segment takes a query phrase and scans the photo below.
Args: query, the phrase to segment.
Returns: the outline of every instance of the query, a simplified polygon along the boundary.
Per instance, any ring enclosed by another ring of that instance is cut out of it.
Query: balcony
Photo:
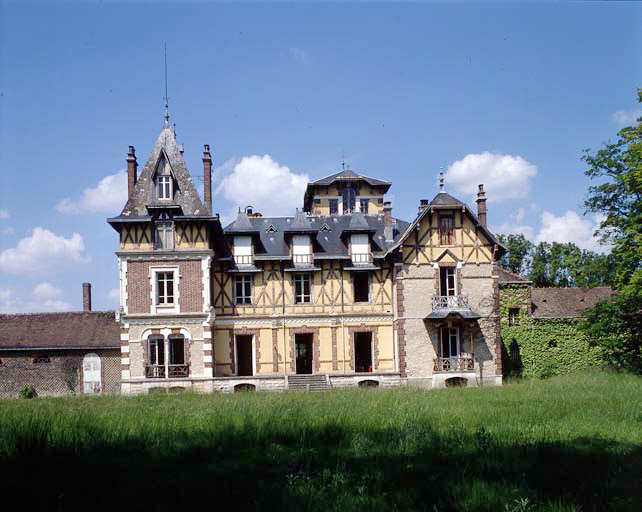
[[[432,296],[432,309],[456,309],[469,308],[468,296],[458,295],[451,296]]]
[[[293,254],[292,256],[292,260],[295,266],[299,265],[300,266],[312,265],[313,261],[312,254]]]
[[[145,365],[145,377],[153,379],[156,378],[184,378],[189,377],[189,365],[185,364],[177,364],[173,365]]]
[[[251,255],[234,255],[234,260],[237,267],[242,266],[252,266],[254,265],[253,256]]]
[[[456,356],[448,358],[434,358],[434,372],[467,372],[474,371],[474,361],[472,356]]]
[[[351,257],[353,264],[360,265],[365,265],[372,264],[373,262],[373,258],[371,253],[353,253],[352,252]]]

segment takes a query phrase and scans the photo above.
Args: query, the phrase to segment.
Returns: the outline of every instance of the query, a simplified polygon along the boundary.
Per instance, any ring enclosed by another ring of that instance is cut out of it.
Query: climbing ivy
[[[606,359],[602,349],[594,345],[581,327],[582,319],[571,318],[563,319],[534,319],[529,314],[529,289],[523,285],[510,285],[503,288],[500,293],[501,334],[503,346],[504,372],[505,376],[516,376],[544,378],[554,375],[568,373],[592,367],[606,366]],[[508,312],[510,308],[519,308],[518,321],[516,325],[509,325]]]

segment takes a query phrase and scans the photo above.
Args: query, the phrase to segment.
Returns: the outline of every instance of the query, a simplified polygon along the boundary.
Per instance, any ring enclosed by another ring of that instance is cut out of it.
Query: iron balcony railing
[[[249,266],[253,265],[253,256],[251,255],[234,255],[234,260],[236,265],[239,266]]]
[[[175,364],[173,365],[149,365],[145,366],[145,374],[146,378],[180,378],[189,376],[189,365],[185,364]]]
[[[355,264],[371,264],[373,260],[372,255],[373,254],[367,253],[352,253],[351,256],[352,262]]]
[[[474,361],[472,356],[456,356],[448,358],[440,357],[434,359],[434,371],[439,372],[457,372],[474,371]]]
[[[465,308],[469,308],[468,296],[458,295],[451,296],[432,296],[432,309],[444,309]]]

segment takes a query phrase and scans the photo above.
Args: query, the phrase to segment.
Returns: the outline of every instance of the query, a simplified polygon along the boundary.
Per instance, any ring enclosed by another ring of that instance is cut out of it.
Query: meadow
[[[197,395],[189,393],[135,397],[79,397],[0,400],[0,488],[3,496],[19,496],[27,509],[58,510],[187,510],[188,506],[203,509],[313,511],[379,510],[474,511],[545,511],[642,510],[642,377],[604,372],[588,372],[576,375],[510,383],[500,388],[454,389],[427,391],[416,389],[352,389],[318,393],[237,393],[233,395]]]

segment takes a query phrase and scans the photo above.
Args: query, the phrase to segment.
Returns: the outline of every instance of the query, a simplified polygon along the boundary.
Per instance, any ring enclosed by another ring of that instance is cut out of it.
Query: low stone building
[[[583,311],[593,307],[615,293],[610,287],[578,288],[532,288],[532,282],[525,278],[501,268],[499,272],[501,331],[504,353],[504,376],[544,377],[576,371],[591,367],[599,367],[605,364],[601,349],[592,342],[581,328]]]
[[[91,312],[90,285],[84,284],[84,312],[15,314],[0,314],[0,396],[17,396],[24,386],[33,386],[38,396],[81,394],[120,393],[120,330],[113,311]]]

